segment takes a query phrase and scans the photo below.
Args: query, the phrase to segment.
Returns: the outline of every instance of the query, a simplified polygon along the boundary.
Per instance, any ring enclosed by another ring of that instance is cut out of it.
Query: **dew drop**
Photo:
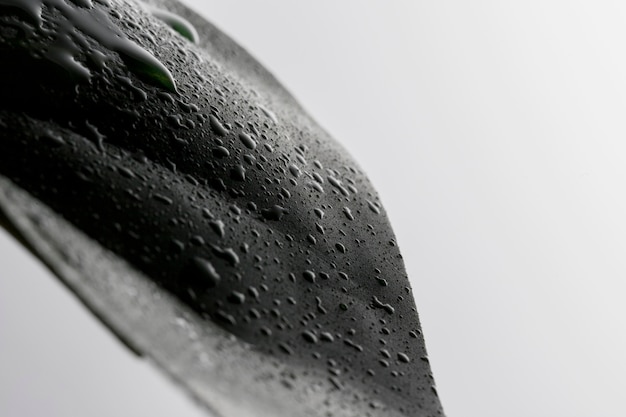
[[[243,132],[242,131],[239,135],[239,137],[240,141],[249,149],[253,150],[256,148],[257,144],[251,136]]]
[[[305,271],[304,271],[302,275],[305,280],[311,283],[315,283],[316,277],[315,273],[313,271],[307,270]]]
[[[284,343],[280,343],[279,346],[279,347],[284,353],[288,355],[292,355],[294,350]]]
[[[308,330],[307,330],[302,333],[302,336],[306,342],[313,344],[317,344],[318,343],[318,339],[316,335],[312,332]]]
[[[245,296],[242,292],[232,291],[228,297],[228,301],[233,304],[243,304],[245,301]]]
[[[291,174],[295,177],[299,177],[301,174],[301,170],[295,165],[293,164],[289,166],[289,170]]]
[[[410,362],[410,358],[406,354],[399,352],[397,355],[399,361],[404,363],[408,363]]]
[[[395,310],[390,304],[386,304],[382,302],[375,296],[372,297],[373,305],[376,308],[384,309],[387,313],[392,314],[394,314]]]
[[[265,219],[275,221],[279,221],[287,212],[287,210],[283,207],[276,205],[273,206],[273,207],[261,210],[261,214]]]
[[[209,225],[214,232],[220,237],[224,237],[225,235],[225,227],[224,223],[220,220],[216,220],[209,222]]]
[[[213,155],[218,158],[222,158],[230,156],[230,151],[226,148],[223,146],[219,146],[213,149]]]
[[[380,214],[380,207],[378,204],[371,201],[367,200],[368,206],[370,210],[376,214]]]
[[[334,338],[331,333],[327,332],[321,332],[320,335],[320,340],[326,342],[333,342],[334,340]]]
[[[241,165],[238,165],[232,169],[231,172],[231,177],[233,180],[240,181],[245,181],[246,177],[246,172],[245,168]]]
[[[225,136],[228,134],[228,130],[227,130],[219,119],[213,115],[209,115],[209,123],[212,129],[217,135],[221,136]]]
[[[266,117],[270,118],[275,124],[278,123],[278,120],[276,115],[270,110],[263,106],[259,105],[258,107],[259,107]]]
[[[179,34],[193,43],[198,43],[199,37],[196,29],[191,23],[179,15],[157,8],[148,6],[148,9],[152,15],[162,21]]]
[[[173,200],[170,198],[160,194],[154,194],[153,197],[155,200],[159,202],[164,204],[169,205],[173,204]]]
[[[215,246],[211,246],[215,255],[222,259],[226,261],[232,266],[238,265],[240,261],[238,256],[232,248],[227,248],[223,249]]]
[[[200,289],[203,290],[207,288],[215,288],[222,279],[210,261],[200,257],[193,257],[188,262],[181,274],[181,278],[184,283],[194,290]]]

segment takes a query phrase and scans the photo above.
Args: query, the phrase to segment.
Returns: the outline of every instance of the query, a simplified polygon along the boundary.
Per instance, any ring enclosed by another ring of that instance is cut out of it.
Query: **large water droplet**
[[[199,37],[196,29],[191,23],[182,17],[176,14],[160,9],[148,5],[148,9],[152,15],[162,21],[179,34],[193,43],[198,43]]]

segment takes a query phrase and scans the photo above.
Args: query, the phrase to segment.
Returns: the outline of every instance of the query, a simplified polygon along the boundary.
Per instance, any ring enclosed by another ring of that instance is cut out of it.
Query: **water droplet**
[[[318,343],[318,339],[316,335],[312,332],[308,330],[307,330],[302,333],[302,338],[303,336],[304,340],[310,343],[314,344]]]
[[[316,277],[315,273],[313,271],[307,270],[305,271],[304,271],[302,275],[305,280],[311,283],[315,283]]]
[[[293,164],[289,166],[289,170],[291,174],[295,177],[299,177],[301,174],[300,168]]]
[[[227,130],[219,119],[213,115],[209,115],[209,123],[212,129],[217,135],[221,136],[225,136],[228,134],[228,130]]]
[[[334,186],[336,188],[345,196],[349,196],[349,191],[342,185],[341,181],[340,181],[334,177],[330,176],[327,177],[327,178],[330,184]]]
[[[117,169],[120,174],[125,177],[130,179],[135,177],[135,175],[133,171],[127,168],[123,167],[118,167]]]
[[[206,259],[199,257],[193,257],[188,262],[181,274],[181,278],[184,284],[189,285],[194,291],[198,289],[203,290],[207,288],[213,288],[217,286],[222,279],[212,264]]]
[[[253,150],[256,148],[257,144],[251,136],[243,132],[242,131],[239,135],[239,137],[240,141],[249,149]]]
[[[171,198],[164,196],[160,194],[154,194],[153,197],[155,200],[167,205],[169,205],[173,204],[173,200]]]
[[[214,232],[220,237],[224,237],[225,235],[225,227],[224,223],[220,220],[216,220],[209,222],[209,225]]]
[[[150,6],[147,7],[151,14],[166,24],[176,32],[193,43],[198,43],[199,37],[196,29],[191,23],[182,17],[176,14],[160,9]]]
[[[321,314],[326,314],[327,312],[327,310],[323,307],[321,298],[320,297],[316,297],[316,301],[317,311]]]
[[[210,210],[206,208],[202,208],[202,213],[203,217],[207,218],[208,219],[212,219],[215,217],[211,212]]]
[[[337,390],[341,390],[343,388],[339,380],[335,377],[330,377],[328,378],[331,383]]]
[[[359,352],[363,352],[363,347],[357,344],[356,343],[349,339],[344,339],[344,344],[354,349]]]
[[[378,204],[371,201],[367,200],[368,206],[372,212],[373,212],[376,214],[380,214],[380,207]]]
[[[277,221],[281,220],[281,219],[288,211],[283,207],[276,205],[273,206],[273,207],[261,210],[261,213],[264,218],[268,220]]]
[[[242,292],[232,291],[228,297],[228,301],[233,304],[243,304],[245,301],[245,296]]]
[[[398,360],[403,363],[408,363],[410,362],[410,358],[405,354],[400,352],[400,353],[397,354]]]
[[[324,182],[323,178],[320,174],[316,173],[313,173],[312,176],[315,181],[321,184],[325,183]]]
[[[205,243],[204,239],[201,237],[203,236],[195,235],[190,238],[190,242],[192,245],[199,246],[203,246]]]
[[[388,286],[388,282],[384,279],[379,277],[375,277],[376,281],[382,286]]]
[[[334,340],[334,338],[331,333],[327,332],[321,332],[320,335],[320,340],[326,342],[333,342]]]
[[[230,153],[228,149],[223,146],[219,146],[213,149],[213,155],[218,158],[222,158],[230,156]]]
[[[221,310],[217,310],[215,314],[216,318],[222,321],[231,325],[236,325],[237,323],[236,319],[231,315],[220,309]]]
[[[277,116],[270,110],[263,106],[259,105],[259,109],[261,109],[265,116],[269,118],[276,124],[278,121]]]
[[[390,304],[386,304],[382,302],[375,296],[372,297],[374,307],[377,308],[383,309],[390,314],[394,314],[395,310]]]
[[[45,141],[47,143],[53,146],[61,146],[66,144],[65,140],[60,136],[54,132],[50,131],[48,131],[41,136],[41,139]],[[0,0],[1,3],[2,0]]]
[[[259,292],[255,287],[251,286],[249,287],[248,288],[248,293],[251,294],[249,295],[255,299],[258,299],[259,297]]]
[[[288,345],[284,343],[280,343],[279,346],[280,349],[285,353],[289,355],[292,355],[293,353],[293,351]]]
[[[246,172],[245,168],[241,165],[238,165],[232,169],[231,172],[231,178],[237,181],[245,181],[246,177],[246,175],[245,177]]]
[[[225,260],[232,266],[238,265],[240,261],[238,256],[232,248],[227,248],[223,249],[216,246],[212,246],[213,252],[220,258]]]

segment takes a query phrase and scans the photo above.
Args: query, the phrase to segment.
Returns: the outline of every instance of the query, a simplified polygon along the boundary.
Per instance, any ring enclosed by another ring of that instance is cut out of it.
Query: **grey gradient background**
[[[248,49],[286,85],[317,120],[352,152],[378,189],[398,237],[412,283],[440,396],[448,416],[539,417],[626,416],[626,339],[626,141],[626,3],[622,1],[489,0],[461,1],[223,1],[187,1]],[[203,414],[148,363],[134,358],[109,335],[45,269],[5,234],[0,233],[0,416],[105,416],[198,417]]]

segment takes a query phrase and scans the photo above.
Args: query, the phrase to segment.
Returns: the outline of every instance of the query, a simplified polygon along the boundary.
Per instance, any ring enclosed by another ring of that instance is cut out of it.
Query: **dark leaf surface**
[[[147,4],[122,1],[0,0],[0,54],[3,64],[0,104],[0,205],[3,224],[50,267],[82,301],[134,351],[153,360],[214,413],[225,416],[432,416],[441,414],[413,300],[401,256],[378,196],[357,164],[254,59],[213,26],[178,3],[166,1]]]

